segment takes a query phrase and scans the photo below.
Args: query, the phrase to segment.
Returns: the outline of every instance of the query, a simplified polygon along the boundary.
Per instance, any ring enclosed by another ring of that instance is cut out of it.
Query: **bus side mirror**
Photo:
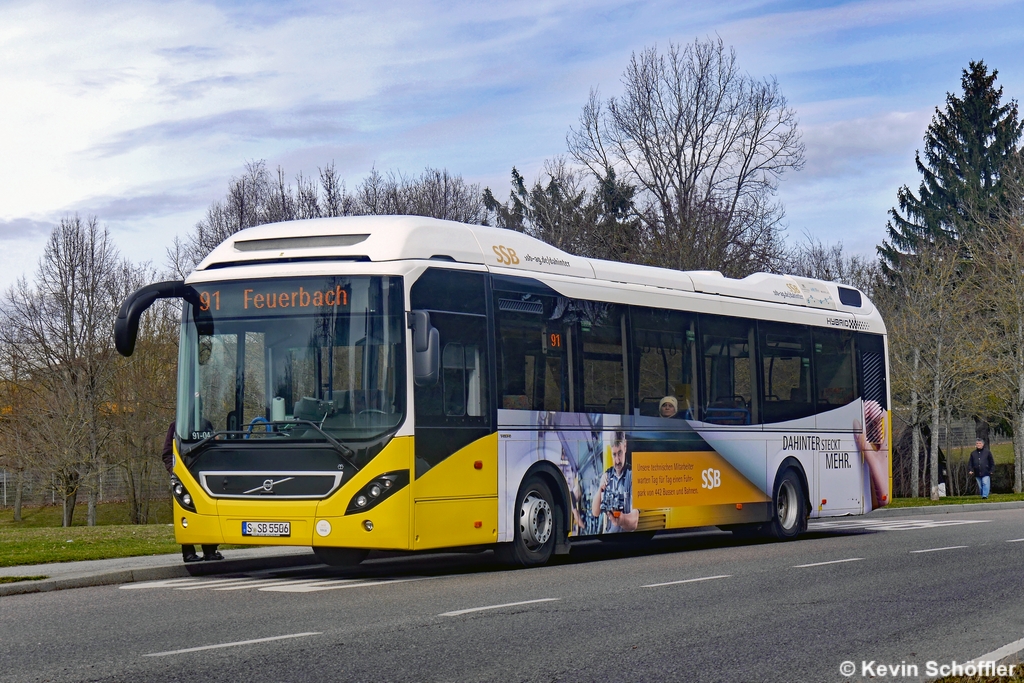
[[[428,312],[419,310],[409,312],[409,326],[413,331],[413,373],[415,386],[432,386],[437,383],[439,371],[439,334],[437,329],[432,326]]]
[[[132,355],[136,341],[140,317],[158,298],[186,298],[188,289],[183,281],[166,281],[144,286],[129,296],[123,303],[116,318],[114,328],[114,335],[115,347],[120,354],[127,357]]]

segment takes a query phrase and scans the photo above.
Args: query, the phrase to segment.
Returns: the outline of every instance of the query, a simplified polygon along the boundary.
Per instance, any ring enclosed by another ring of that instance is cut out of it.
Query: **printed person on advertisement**
[[[635,531],[639,520],[639,511],[632,506],[632,472],[626,461],[627,449],[627,441],[624,432],[615,432],[611,446],[612,464],[602,475],[599,487],[594,496],[591,513],[596,517],[604,515],[605,522],[602,531],[608,533]]]
[[[887,430],[885,424],[885,412],[877,401],[869,400],[864,402],[865,423],[863,429],[859,422],[854,422],[855,440],[863,460],[870,487],[872,510],[889,504],[889,451],[887,441]]]
[[[969,474],[973,475],[977,481],[979,493],[984,500],[989,497],[991,485],[991,475],[995,467],[994,458],[983,437],[976,440],[976,448],[971,454],[969,460]]]

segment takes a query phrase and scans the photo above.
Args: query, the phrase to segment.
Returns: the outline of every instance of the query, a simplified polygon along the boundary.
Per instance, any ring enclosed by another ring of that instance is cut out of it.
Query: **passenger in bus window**
[[[692,419],[689,402],[686,398],[682,399],[682,406],[680,406],[680,400],[675,396],[668,395],[662,398],[659,404],[659,415],[666,418],[687,419]]]
[[[605,533],[627,532],[636,530],[639,519],[639,511],[632,506],[631,485],[631,469],[626,462],[627,442],[624,432],[615,432],[611,446],[612,466],[607,469],[602,476],[598,490],[594,496],[591,513],[596,517],[603,516],[604,520],[601,531]]]
[[[659,406],[659,412],[661,417],[668,418],[676,417],[678,412],[678,399],[674,396],[666,396],[661,399]]]

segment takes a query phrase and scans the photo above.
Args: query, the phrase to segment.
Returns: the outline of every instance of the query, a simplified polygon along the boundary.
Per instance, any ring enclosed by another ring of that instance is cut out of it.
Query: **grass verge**
[[[106,525],[107,526],[59,528],[21,528],[13,529],[0,526],[0,546],[4,549],[0,557],[0,566],[4,567],[59,562],[117,558],[180,552],[180,546],[175,543],[173,528],[169,525]]]
[[[24,506],[22,510],[22,522],[13,522],[13,507],[0,508],[0,529],[9,528],[60,527],[62,520],[62,506],[58,505]],[[97,504],[97,526],[116,525],[131,525],[128,504],[120,501]],[[165,525],[172,523],[170,497],[151,500],[149,514],[149,523]],[[77,506],[73,518],[73,527],[86,526],[87,518],[87,507],[84,503]]]
[[[1005,494],[992,493],[986,501],[977,495],[969,496],[950,496],[942,498],[938,501],[933,501],[928,498],[893,498],[888,507],[902,508],[907,507],[918,507],[942,505],[969,504],[974,504],[986,502],[1003,502],[1024,501],[1024,493],[1018,494],[1011,493]]]

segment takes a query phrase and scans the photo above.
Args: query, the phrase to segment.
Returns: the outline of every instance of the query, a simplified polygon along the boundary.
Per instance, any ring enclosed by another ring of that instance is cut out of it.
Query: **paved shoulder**
[[[179,554],[135,557],[0,568],[0,576],[14,577],[25,576],[47,576],[45,579],[0,584],[0,596],[11,595],[143,581],[148,581],[256,570],[319,564],[309,548],[283,547],[266,547],[222,551],[224,561],[184,564]]]

